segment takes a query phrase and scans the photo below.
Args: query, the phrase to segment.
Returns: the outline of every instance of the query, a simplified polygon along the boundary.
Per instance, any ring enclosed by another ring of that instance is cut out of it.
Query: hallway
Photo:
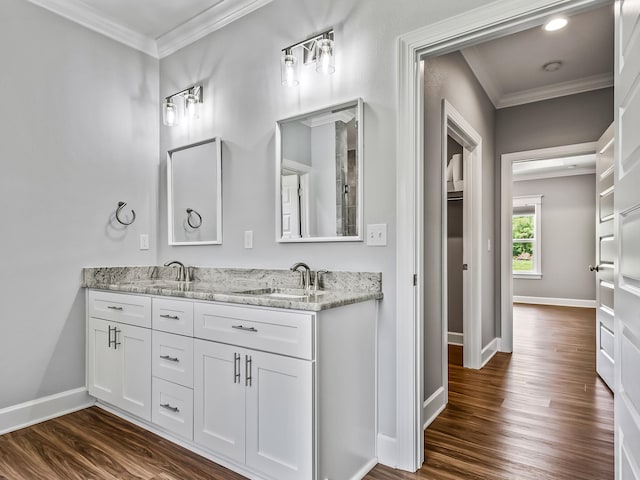
[[[594,309],[514,304],[514,351],[512,355],[499,353],[481,371],[467,370],[455,365],[449,365],[449,405],[425,433],[425,465],[414,474],[404,474],[378,465],[366,478],[370,480],[414,479],[451,480],[543,480],[604,480],[613,479],[613,395],[595,373],[595,313]]]

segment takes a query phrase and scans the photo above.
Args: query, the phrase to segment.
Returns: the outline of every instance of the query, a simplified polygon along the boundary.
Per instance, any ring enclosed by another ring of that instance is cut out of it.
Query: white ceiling
[[[559,158],[518,162],[513,164],[513,181],[532,180],[565,176],[569,176],[595,173],[596,162],[596,158],[595,154],[582,155]]]
[[[496,107],[501,108],[607,87],[613,85],[613,49],[614,29],[613,6],[606,6],[569,17],[569,23],[564,29],[553,32],[546,32],[539,26],[481,44],[463,49],[462,54]],[[555,72],[547,72],[542,69],[543,65],[552,61],[563,61],[562,68]]]
[[[91,0],[29,0],[29,1],[82,25],[155,57],[162,58],[253,11],[271,2],[271,0]]]

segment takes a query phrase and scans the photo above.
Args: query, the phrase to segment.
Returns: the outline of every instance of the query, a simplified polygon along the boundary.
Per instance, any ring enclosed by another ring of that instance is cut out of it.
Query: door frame
[[[501,326],[500,351],[507,352],[513,352],[513,291],[512,258],[513,176],[513,165],[516,163],[591,154],[595,154],[597,149],[597,142],[587,142],[585,143],[568,145],[525,151],[503,154],[501,158],[501,181],[500,190],[501,194],[500,235],[501,240],[500,259],[500,312]]]
[[[423,56],[449,53],[470,45],[493,39],[538,25],[551,15],[590,9],[611,3],[611,0],[499,0],[450,18],[430,24],[399,37],[397,45],[397,68],[396,191],[397,242],[396,249],[396,437],[393,450],[385,449],[383,461],[408,471],[415,471],[421,466],[424,456],[424,441],[421,421],[422,399],[421,386],[423,349],[423,291],[425,283],[423,259],[424,246],[423,235],[423,195],[422,188],[424,176],[423,164],[423,73],[420,60]]]

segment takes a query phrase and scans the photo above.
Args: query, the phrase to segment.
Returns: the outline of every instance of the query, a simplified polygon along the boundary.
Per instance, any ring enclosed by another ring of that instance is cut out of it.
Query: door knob
[[[591,265],[589,265],[589,270],[592,272],[599,272],[599,267],[597,264],[595,267]]]

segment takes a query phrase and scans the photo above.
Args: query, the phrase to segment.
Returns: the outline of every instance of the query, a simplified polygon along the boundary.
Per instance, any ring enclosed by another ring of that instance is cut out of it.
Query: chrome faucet
[[[301,274],[301,282],[302,288],[306,290],[310,290],[311,286],[311,272],[310,267],[306,264],[301,262],[297,262],[289,269],[294,272],[299,270]]]
[[[176,265],[179,267],[177,280],[180,281],[190,282],[190,278],[189,270],[182,262],[173,260],[175,261],[170,261],[165,263],[164,266],[167,267],[171,266]]]

